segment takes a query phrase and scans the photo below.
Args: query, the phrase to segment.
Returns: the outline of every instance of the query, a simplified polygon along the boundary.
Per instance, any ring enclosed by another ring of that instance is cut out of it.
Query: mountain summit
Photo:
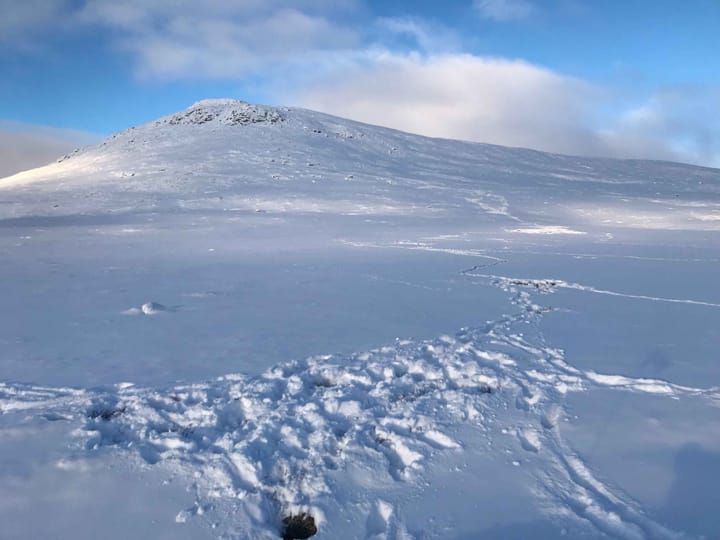
[[[217,123],[231,126],[266,123],[271,124],[282,122],[284,118],[279,109],[255,105],[240,100],[224,99],[207,99],[195,103],[183,112],[176,113],[157,122],[162,123],[167,123],[171,125],[198,125],[208,123]]]

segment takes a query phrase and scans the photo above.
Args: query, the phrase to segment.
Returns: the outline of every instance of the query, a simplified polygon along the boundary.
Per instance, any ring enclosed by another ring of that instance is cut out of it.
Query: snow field
[[[208,100],[175,114],[121,133],[48,166],[0,180],[0,292],[7,307],[1,319],[0,446],[0,508],[13,538],[279,538],[285,517],[310,514],[322,539],[624,538],[629,539],[711,538],[720,535],[709,479],[720,473],[720,451],[712,434],[720,393],[715,347],[720,299],[714,286],[719,249],[720,177],[717,170],[670,163],[589,159],[414,136],[297,109],[256,106],[232,100]],[[103,510],[97,522],[72,504]]]
[[[684,538],[645,515],[635,504],[599,481],[562,439],[563,396],[605,388],[674,398],[720,400],[720,390],[682,387],[665,382],[580,371],[566,362],[561,351],[544,346],[537,326],[547,309],[537,305],[532,295],[553,293],[553,280],[494,280],[511,295],[519,310],[485,326],[427,342],[400,341],[394,345],[346,357],[323,356],[276,366],[259,377],[227,376],[209,383],[185,385],[154,391],[129,384],[102,391],[42,388],[2,385],[2,411],[23,410],[56,421],[81,422],[77,433],[88,453],[110,448],[132,453],[142,463],[164,467],[194,481],[197,500],[192,509],[178,511],[178,522],[211,513],[216,506],[231,502],[236,506],[233,527],[236,538],[276,538],[280,517],[306,511],[316,518],[322,539],[325,524],[334,517],[327,507],[339,489],[349,497],[376,499],[373,483],[421,485],[424,471],[441,452],[463,452],[464,446],[503,437],[516,437],[515,462],[529,467],[546,501],[607,534],[621,538]],[[379,498],[368,514],[366,538],[385,538],[395,511],[391,503]],[[359,466],[368,477],[359,485],[337,474]],[[413,531],[395,517],[394,537],[413,537]],[[460,425],[474,425],[472,439],[458,440],[456,434]]]

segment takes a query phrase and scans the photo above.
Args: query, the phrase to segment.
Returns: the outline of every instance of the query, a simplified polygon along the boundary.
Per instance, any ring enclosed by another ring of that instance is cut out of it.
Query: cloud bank
[[[634,107],[609,115],[599,115],[598,110],[612,108],[614,96],[606,89],[521,61],[461,54],[421,55],[401,55],[385,52],[337,73],[320,83],[312,82],[305,87],[283,96],[303,106],[371,123],[436,137],[455,138],[569,154],[631,158],[662,159],[720,166],[720,91],[691,88],[664,89]]]
[[[360,120],[436,137],[456,138],[515,146],[531,147],[550,151],[587,153],[595,150],[599,143],[593,133],[583,126],[590,115],[589,105],[599,92],[591,86],[579,80],[562,76],[524,62],[454,54],[425,57],[413,55],[403,56],[385,53],[367,63],[359,64],[320,85],[310,85],[294,98],[305,106]]]
[[[78,147],[96,142],[101,137],[97,135],[73,130],[52,128],[14,122],[0,121],[0,179],[19,172],[48,164]]]

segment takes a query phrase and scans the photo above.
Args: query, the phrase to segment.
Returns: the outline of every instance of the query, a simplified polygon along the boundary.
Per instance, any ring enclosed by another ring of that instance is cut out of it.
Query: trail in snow
[[[660,302],[693,305],[720,308],[720,304],[690,299],[681,299],[624,293],[596,288],[594,287],[557,279],[536,279],[512,278],[496,275],[479,273],[475,273],[476,266],[463,272],[466,276],[484,278],[492,280],[498,283],[507,283],[522,286],[531,286],[537,288],[560,288],[570,289],[604,295]]]
[[[684,263],[690,262],[713,263],[720,263],[720,259],[716,258],[680,257],[659,257],[612,253],[551,251],[538,251],[534,250],[513,248],[512,250],[505,250],[503,254],[521,254],[568,257],[579,259],[616,259],[642,261]],[[494,250],[488,250],[490,253]]]
[[[667,539],[686,538],[648,517],[637,504],[602,483],[562,439],[563,404],[566,394],[603,388],[674,397],[720,400],[720,390],[683,387],[659,380],[629,378],[579,370],[568,363],[561,351],[546,344],[537,326],[548,309],[533,302],[532,294],[549,294],[560,286],[555,280],[518,280],[486,275],[510,294],[518,310],[482,327],[424,342],[400,341],[391,346],[349,356],[321,356],[281,365],[253,378],[233,374],[208,383],[149,390],[124,383],[110,389],[85,390],[0,384],[0,412],[11,413],[20,410],[53,420],[80,422],[78,433],[87,452],[95,452],[108,447],[123,451],[147,464],[162,464],[195,485],[197,504],[177,514],[179,522],[226,508],[223,527],[230,538],[276,538],[281,516],[306,511],[315,516],[322,532],[325,521],[333,519],[338,489],[357,504],[375,499],[368,508],[367,534],[379,538],[413,536],[389,503],[379,500],[384,482],[421,486],[420,477],[439,452],[461,452],[470,441],[456,438],[457,427],[471,425],[476,437],[488,440],[516,436],[518,452],[526,452],[543,499],[556,509],[613,537],[632,539]],[[350,469],[361,470],[370,483],[338,476]]]
[[[376,243],[341,240],[340,243],[344,245],[362,248],[387,249],[400,249],[405,250],[430,252],[469,257],[487,259],[489,262],[485,264],[473,266],[468,272],[505,263],[507,259],[492,255],[488,255],[486,250],[476,249],[445,248],[423,242],[409,241],[399,241],[388,244],[380,244]]]

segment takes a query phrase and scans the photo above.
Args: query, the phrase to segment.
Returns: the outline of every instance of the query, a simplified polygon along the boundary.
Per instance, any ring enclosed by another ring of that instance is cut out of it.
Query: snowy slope
[[[370,126],[304,110],[268,108],[224,100],[210,100],[196,104],[188,110],[115,135],[98,146],[67,156],[58,163],[0,180],[0,187],[13,190],[3,209],[3,217],[101,215],[178,210],[195,211],[263,211],[271,213],[312,213],[346,215],[382,215],[483,223],[511,225],[519,219],[559,227],[558,218],[588,227],[623,225],[634,228],[720,230],[717,214],[720,194],[715,170],[667,163],[573,158],[525,150],[445,140],[435,140]],[[626,212],[627,198],[632,197],[632,212]],[[545,230],[566,233],[562,228]]]
[[[592,159],[421,137],[298,109],[265,107],[232,100],[207,100],[181,112],[123,132],[47,166],[0,180],[0,292],[4,306],[0,327],[0,513],[8,538],[279,538],[283,517],[308,512],[317,520],[319,538],[720,538],[714,481],[720,474],[720,368],[720,290],[715,283],[720,254],[720,171],[673,163]]]

